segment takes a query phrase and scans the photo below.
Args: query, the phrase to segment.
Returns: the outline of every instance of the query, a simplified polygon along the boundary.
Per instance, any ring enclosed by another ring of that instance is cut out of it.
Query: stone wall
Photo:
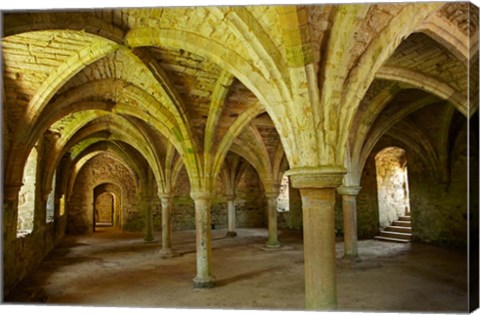
[[[122,194],[121,198],[121,225],[122,229],[132,231],[138,231],[143,229],[144,225],[144,217],[143,210],[139,205],[139,198],[135,181],[130,171],[122,164],[118,161],[106,155],[98,155],[86,163],[77,176],[74,186],[72,194],[67,203],[68,222],[67,223],[67,233],[85,233],[93,231],[93,220],[94,188],[101,184],[108,183],[112,183],[121,187]]]
[[[266,226],[265,210],[267,205],[262,186],[257,174],[253,168],[247,167],[237,187],[235,203],[236,209],[236,227],[240,228],[253,227],[262,227]],[[180,174],[176,185],[172,211],[173,225],[173,230],[195,229],[195,214],[194,203],[190,196],[190,185],[186,171],[182,170]],[[212,202],[211,213],[211,218],[212,228],[219,229],[227,228],[227,200],[224,196],[224,191],[222,182],[217,179],[216,193]]]
[[[26,276],[36,269],[41,263],[44,258],[58,243],[63,237],[65,233],[66,217],[59,215],[58,206],[57,206],[53,220],[47,223],[45,218],[47,210],[46,201],[41,200],[39,192],[42,188],[40,184],[33,185],[34,191],[31,192],[35,196],[29,210],[33,219],[31,225],[32,229],[31,233],[27,234],[22,233],[18,234],[11,228],[16,226],[17,217],[16,212],[18,208],[18,200],[4,202],[3,207],[4,211],[3,232],[3,291],[4,297]],[[56,199],[55,203],[59,206],[60,200]],[[39,161],[43,158],[39,156]],[[19,198],[21,194],[19,191]]]
[[[442,183],[428,175],[422,167],[417,163],[413,164],[409,169],[411,178],[410,183],[410,189],[413,237],[421,241],[445,244],[465,245],[467,241],[467,220],[468,216],[467,195],[467,161],[468,159],[466,141],[464,140],[454,146],[451,152],[450,179],[448,182]],[[475,177],[471,180],[472,185],[478,185],[478,181]],[[477,159],[471,159],[471,163],[478,163]],[[472,153],[474,157],[476,151],[478,155],[478,147]],[[478,221],[478,209],[475,216]],[[471,167],[478,169],[478,166],[471,165]]]

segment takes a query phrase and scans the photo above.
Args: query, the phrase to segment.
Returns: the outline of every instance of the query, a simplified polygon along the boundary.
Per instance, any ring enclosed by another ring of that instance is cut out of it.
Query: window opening
[[[62,216],[65,214],[65,194],[63,194],[60,199],[60,204],[59,215]]]
[[[27,159],[24,170],[22,180],[23,184],[19,192],[18,205],[17,232],[17,237],[20,237],[29,234],[33,231],[34,223],[35,199],[36,176],[37,164],[37,157],[38,155],[35,146],[31,151]]]
[[[288,212],[289,210],[289,177],[286,175],[284,175],[281,182],[279,195],[277,199],[277,211],[280,212]]]
[[[55,200],[55,193],[56,177],[56,173],[55,171],[52,181],[52,189],[48,196],[46,208],[46,221],[47,223],[55,221],[54,220]]]

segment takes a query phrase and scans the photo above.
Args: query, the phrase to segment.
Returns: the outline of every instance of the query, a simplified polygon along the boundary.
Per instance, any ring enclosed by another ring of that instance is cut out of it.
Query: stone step
[[[401,216],[397,219],[400,221],[411,221],[411,216]]]
[[[385,228],[384,231],[388,231],[404,233],[410,233],[411,235],[412,229],[410,226],[389,226]]]
[[[392,224],[392,226],[396,226],[411,227],[411,221],[393,221]]]
[[[410,233],[405,233],[386,231],[381,231],[380,234],[380,236],[391,238],[397,238],[407,240],[411,240],[412,236],[412,234]]]
[[[402,243],[406,243],[410,242],[410,240],[395,238],[386,237],[382,236],[375,236],[374,239],[381,241],[393,242]]]

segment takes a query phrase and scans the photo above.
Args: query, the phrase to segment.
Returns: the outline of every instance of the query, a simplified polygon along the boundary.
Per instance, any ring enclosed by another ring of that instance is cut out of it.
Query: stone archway
[[[115,209],[115,196],[109,192],[105,192],[96,197],[95,202],[95,227],[102,226],[113,226]]]
[[[387,147],[378,153],[375,157],[376,165],[378,197],[379,225],[381,229],[385,228],[401,217],[410,215],[410,207],[408,181],[407,162],[407,158],[405,150],[397,147]]]
[[[98,227],[113,227],[117,228],[121,226],[122,211],[121,208],[121,188],[115,184],[109,183],[105,183],[99,185],[94,188],[93,209],[93,232]]]

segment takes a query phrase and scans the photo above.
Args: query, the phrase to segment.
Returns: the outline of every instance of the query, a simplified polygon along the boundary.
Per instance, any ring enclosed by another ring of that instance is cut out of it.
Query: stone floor
[[[173,248],[183,255],[170,259],[160,259],[158,253],[160,242],[145,243],[139,233],[122,233],[105,228],[93,234],[84,236],[66,236],[60,245],[47,258],[37,271],[20,284],[15,292],[5,299],[5,303],[94,306],[141,307],[188,309],[304,310],[304,299],[303,250],[301,232],[279,231],[279,239],[285,246],[279,250],[266,250],[263,245],[267,237],[266,229],[239,229],[237,238],[225,238],[225,230],[212,230],[213,272],[216,278],[216,286],[211,289],[193,289],[192,280],[195,275],[195,231],[181,231],[173,233]],[[466,252],[417,243],[406,244],[388,243],[372,240],[359,241],[359,251],[363,262],[352,265],[337,259],[337,274],[338,310],[350,312],[414,312],[467,313],[467,277]],[[339,242],[337,246],[337,258],[343,256],[343,243]],[[160,234],[155,234],[156,240],[160,239]]]

